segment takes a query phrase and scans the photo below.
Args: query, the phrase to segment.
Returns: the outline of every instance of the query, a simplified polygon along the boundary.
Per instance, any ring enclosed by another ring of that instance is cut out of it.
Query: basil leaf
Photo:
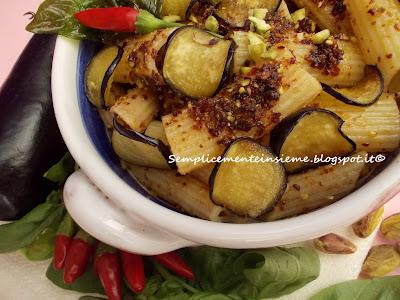
[[[53,204],[57,204],[61,202],[62,200],[62,190],[56,190],[58,191],[53,191],[48,195],[46,199],[46,203]]]
[[[327,299],[336,300],[395,300],[400,299],[400,276],[390,276],[388,277],[365,280],[353,280],[337,284],[324,289],[312,297],[310,300],[325,300]]]
[[[35,261],[45,260],[52,257],[54,252],[54,248],[56,229],[49,227],[44,230],[33,242],[32,244],[25,248],[21,250],[22,252],[28,260]]]
[[[49,169],[44,175],[45,178],[53,182],[60,183],[61,183],[65,182],[69,175],[74,172],[75,167],[75,163],[74,160],[69,152],[64,155],[64,156],[60,161]]]
[[[71,0],[45,0],[39,7],[33,19],[30,24],[26,27],[27,30],[34,33],[56,33],[64,27],[66,22],[74,13],[78,11],[79,7],[75,1]]]
[[[254,252],[249,251],[243,255],[240,259],[247,259],[247,257],[257,253],[263,256],[264,263],[256,268],[246,269],[243,272],[247,280],[258,289],[257,298],[276,298],[290,293],[304,286],[308,283],[316,279],[319,275],[320,267],[319,256],[313,249],[296,247],[294,248],[271,248]]]
[[[65,284],[63,280],[63,270],[57,271],[53,266],[53,262],[51,262],[48,268],[46,273],[46,277],[54,284],[59,287],[63,289],[75,291],[83,293],[87,293],[104,294],[104,291],[100,281],[95,275],[93,271],[93,266],[91,265],[87,266],[85,273],[77,279],[74,283],[70,284]]]
[[[196,285],[205,291],[219,293],[245,299],[252,299],[273,298],[288,294],[302,287],[319,276],[320,265],[318,255],[313,249],[301,248],[272,248],[261,250],[250,250],[242,251],[238,250],[220,249],[208,247],[201,247],[192,249],[185,254],[186,258],[196,273]]]
[[[135,3],[141,8],[148,11],[149,12],[158,17],[161,17],[162,7],[162,0],[134,0]]]
[[[64,206],[59,204],[47,203],[43,203],[35,208],[21,219],[17,221],[0,226],[0,253],[3,253],[16,251],[29,245],[48,227],[53,223],[61,221],[64,213]]]
[[[54,252],[55,242],[55,238],[60,221],[56,219],[51,225],[42,231],[38,237],[27,247],[21,250],[28,260],[34,261],[38,261],[47,259],[52,257]]]
[[[70,38],[79,39],[104,40],[106,38],[101,31],[94,30],[84,27],[75,19],[74,14],[85,9],[101,7],[110,7],[122,4],[128,5],[130,1],[128,0],[45,0],[39,7],[32,21],[26,26],[26,30],[38,34],[45,34],[56,33]],[[130,6],[134,6],[133,2]]]

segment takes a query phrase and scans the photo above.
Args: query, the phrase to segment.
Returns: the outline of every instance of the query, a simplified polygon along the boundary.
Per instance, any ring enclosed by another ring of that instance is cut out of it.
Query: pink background
[[[0,84],[2,84],[12,67],[15,61],[29,39],[31,34],[25,31],[24,29],[29,20],[29,16],[23,16],[23,14],[29,11],[36,11],[37,8],[42,1],[40,0],[20,0],[4,1],[0,1],[0,35],[2,39],[1,47],[0,66]]]
[[[0,85],[4,82],[14,63],[23,49],[25,45],[31,36],[31,34],[25,31],[24,28],[29,21],[27,16],[23,16],[23,14],[29,11],[36,11],[37,8],[42,1],[43,0],[18,0],[6,1],[2,0],[0,4],[0,9],[1,13],[0,20],[0,35],[2,39],[2,43],[0,61]],[[400,193],[386,206],[385,217],[400,211]],[[378,237],[377,239],[377,243],[385,242]]]

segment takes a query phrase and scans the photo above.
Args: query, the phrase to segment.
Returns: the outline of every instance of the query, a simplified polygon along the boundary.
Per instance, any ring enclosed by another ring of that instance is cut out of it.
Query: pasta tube
[[[130,164],[163,169],[170,169],[165,158],[159,150],[158,148],[141,142],[130,139],[120,134],[115,130],[112,135],[112,146],[117,155],[123,160]],[[167,145],[164,129],[160,121],[152,121],[149,125],[145,133],[146,135],[160,140]]]
[[[306,58],[310,53],[314,46],[313,44],[306,44],[301,41],[296,39],[296,37],[291,37],[286,41],[287,45],[298,61],[312,75],[319,81],[331,86],[335,86],[348,87],[356,85],[364,76],[364,70],[366,65],[360,50],[357,44],[349,40],[337,40],[338,46],[343,52],[343,57],[338,66],[340,70],[339,75],[333,75],[327,74],[322,70],[312,67]]]
[[[365,162],[350,162],[346,164],[328,165],[319,167],[315,169],[311,169],[304,173],[292,175],[288,177],[288,183],[286,191],[281,199],[272,211],[262,216],[261,219],[265,221],[271,221],[294,216],[311,211],[318,208],[331,204],[352,191],[356,186],[358,179],[359,179],[366,164]],[[365,156],[367,152],[361,152],[355,155]]]
[[[358,151],[364,150],[371,153],[382,152],[389,152],[397,149],[400,142],[400,116],[399,109],[393,95],[387,93],[383,94],[377,102],[370,106],[363,107],[346,104],[340,101],[326,93],[321,93],[311,104],[311,106],[323,108],[332,111],[340,116],[345,122],[342,127],[343,132],[356,143]]]
[[[400,5],[398,1],[394,0],[381,0],[377,1],[365,0],[346,0],[345,2],[348,8],[351,18],[351,22],[355,33],[359,40],[362,52],[365,57],[368,64],[377,65],[383,74],[385,81],[385,85],[389,91],[394,92],[400,91]]]
[[[203,219],[219,222],[221,221],[220,215],[223,210],[223,208],[214,204],[210,199],[209,196],[208,186],[191,176],[181,176],[174,171],[170,170],[163,170],[133,166],[129,166],[128,171],[153,194],[164,199],[173,205],[178,207],[190,214]]]
[[[140,132],[144,132],[149,124],[157,114],[159,109],[159,105],[158,101],[156,97],[149,89],[145,88],[141,89],[137,88],[136,89],[129,91],[127,95],[120,97],[117,101],[113,107],[112,105],[111,111],[118,119],[120,121],[129,126],[132,130]]]
[[[332,1],[322,0],[318,1],[312,0],[292,0],[299,8],[305,8],[311,17],[320,27],[324,29],[329,29],[333,33],[344,33],[348,35],[352,35],[352,28],[350,23],[350,19],[345,5],[339,1],[336,1],[336,3],[332,3]]]

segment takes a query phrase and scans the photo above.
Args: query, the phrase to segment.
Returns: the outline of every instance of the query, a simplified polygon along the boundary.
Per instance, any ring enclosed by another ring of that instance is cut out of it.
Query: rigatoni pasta
[[[358,39],[364,56],[368,64],[378,65],[384,76],[386,85],[389,91],[396,92],[400,91],[400,5],[398,1],[394,0],[381,0],[377,1],[365,0],[346,0],[345,2],[348,8],[351,18],[351,23]]]
[[[171,20],[182,20],[182,26],[133,35],[94,58],[86,83],[91,102],[98,108],[111,135],[112,146],[122,164],[149,192],[149,197],[161,198],[179,210],[196,217],[219,222],[245,223],[269,221],[296,216],[331,204],[366,182],[379,164],[372,159],[378,154],[390,155],[400,147],[400,115],[396,95],[385,91],[384,82],[392,90],[400,89],[397,73],[400,68],[400,53],[398,49],[400,5],[395,1],[294,0],[298,7],[288,6],[285,1],[245,1],[238,7],[234,1],[211,2],[197,1],[168,2],[161,14],[174,11],[179,16],[166,16]],[[107,59],[100,59],[105,52]]]
[[[304,40],[299,40],[297,36],[293,36],[284,42],[293,53],[296,58],[304,67],[312,75],[321,82],[329,85],[347,87],[355,86],[364,76],[364,71],[366,64],[358,46],[354,41],[348,40],[337,40],[339,50],[343,51],[343,56],[338,65],[339,70],[338,74],[329,74],[324,70],[313,67],[307,58],[316,47],[316,45],[304,43]]]
[[[150,89],[144,88],[138,88],[128,92],[125,96],[120,97],[112,107],[111,111],[116,117],[120,121],[127,125],[131,129],[140,132],[144,132],[149,124],[157,114],[159,109],[159,104],[156,97]]]
[[[359,162],[350,162],[344,165],[339,164],[334,166],[330,165],[319,167],[306,172],[289,176],[287,188],[282,198],[271,212],[265,214],[261,219],[267,221],[271,221],[294,216],[311,211],[317,208],[328,205],[336,201],[351,191],[356,187],[357,181],[361,176],[365,166],[365,162]],[[368,154],[365,152],[358,152],[355,156],[365,157]]]
[[[140,141],[136,141],[122,135],[115,130],[114,129],[111,139],[113,148],[117,155],[124,161],[128,163],[140,166],[144,166],[163,169],[169,169],[166,158],[162,154],[158,148],[154,146],[146,144]],[[167,144],[164,130],[160,121],[152,121],[147,128],[145,134],[150,137],[158,139]]]
[[[202,157],[211,158],[221,155],[224,149],[223,145],[219,143],[219,139],[210,135],[206,127],[197,128],[196,122],[190,117],[188,110],[182,110],[176,117],[172,114],[163,117],[162,120],[169,144],[176,159],[178,159],[177,164],[180,174],[184,175],[204,166],[206,163],[200,161],[196,163],[194,161]]]
[[[311,106],[327,109],[334,112],[340,116],[345,122],[342,128],[345,134],[349,137],[356,143],[358,151],[368,151],[369,153],[390,152],[395,150],[399,147],[400,141],[400,115],[398,106],[393,95],[387,93],[383,94],[377,102],[370,106],[362,107],[346,104],[325,93],[321,93],[311,104]]]
[[[210,199],[209,196],[208,186],[199,181],[191,176],[181,176],[174,171],[140,167],[136,166],[131,166],[127,169],[141,183],[148,189],[158,196],[159,196],[176,206],[183,209],[184,211],[203,219],[220,222],[220,215],[223,210],[223,208],[214,204]]]
[[[162,118],[167,138],[171,147],[172,153],[181,160],[177,162],[178,169],[181,174],[186,174],[204,166],[207,162],[202,161],[194,162],[195,160],[203,157],[211,159],[220,156],[225,148],[221,142],[221,138],[212,136],[205,126],[199,127],[196,122],[190,115],[190,111],[187,109],[175,114],[167,115]],[[240,131],[236,131],[236,137],[246,137],[259,138],[268,133],[276,124],[280,120],[311,102],[323,89],[317,80],[297,64],[290,64],[283,67],[282,76],[281,94],[270,112],[260,121],[264,124],[264,129],[260,131],[257,127],[246,132]],[[302,88],[306,85],[307,89]]]
[[[352,35],[352,28],[350,23],[350,19],[346,7],[343,3],[343,1],[315,0],[292,0],[298,6],[306,9],[306,10],[310,15],[313,20],[323,29],[329,29],[333,33],[344,33],[348,35]]]

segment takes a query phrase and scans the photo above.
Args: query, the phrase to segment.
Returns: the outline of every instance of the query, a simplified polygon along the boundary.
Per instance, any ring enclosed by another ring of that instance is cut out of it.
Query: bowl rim
[[[52,92],[56,119],[65,142],[72,155],[86,175],[92,180],[94,184],[118,206],[136,215],[159,228],[191,241],[198,243],[230,248],[255,248],[288,244],[302,241],[323,235],[333,230],[353,223],[379,205],[383,200],[400,192],[400,154],[379,174],[364,185],[344,198],[328,206],[306,214],[283,220],[251,224],[242,224],[220,223],[204,220],[179,213],[164,207],[143,196],[122,180],[107,164],[99,155],[85,129],[79,111],[77,86],[78,82],[76,73],[78,61],[79,42],[58,36],[55,48],[52,73]]]

